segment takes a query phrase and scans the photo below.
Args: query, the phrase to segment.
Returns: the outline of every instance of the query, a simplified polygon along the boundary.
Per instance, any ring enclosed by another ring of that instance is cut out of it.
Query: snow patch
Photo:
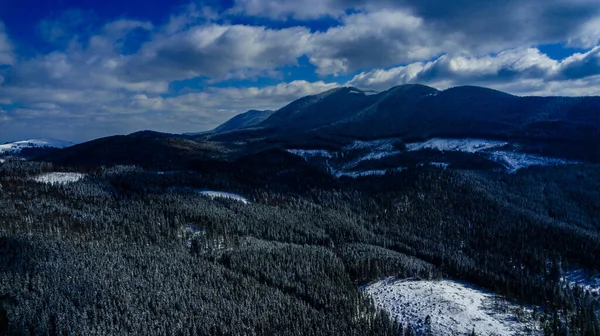
[[[503,165],[509,173],[514,173],[520,169],[526,168],[532,166],[553,166],[569,164],[577,164],[577,162],[562,159],[545,157],[513,151],[494,151],[489,153],[489,158]]]
[[[54,185],[64,185],[76,182],[84,178],[85,174],[78,173],[60,172],[54,172],[52,173],[48,173],[37,176],[32,179],[37,182],[44,183]]]
[[[317,157],[332,158],[333,154],[330,152],[326,150],[314,150],[294,149],[289,149],[286,151],[292,154],[297,155],[307,160],[308,158]]]
[[[234,200],[239,201],[245,204],[249,204],[250,203],[247,198],[237,194],[225,192],[217,191],[209,191],[205,190],[199,192],[201,195],[209,197],[213,199],[216,198],[221,198],[230,199]]]
[[[407,150],[412,151],[427,149],[436,149],[442,151],[454,151],[474,153],[496,148],[502,147],[508,144],[507,142],[501,141],[481,139],[473,139],[469,138],[465,139],[455,139],[433,138],[424,142],[406,144]]]
[[[384,175],[389,171],[398,171],[396,172],[402,171],[407,168],[400,167],[399,168],[383,170],[376,170],[354,171],[337,171],[333,174],[337,177],[341,177],[343,176],[355,178],[359,177],[372,176],[380,176]]]
[[[433,335],[468,335],[474,330],[477,335],[516,335],[520,334],[535,335],[542,335],[539,325],[532,322],[530,318],[531,313],[525,309],[521,309],[522,320],[518,319],[516,313],[520,308],[493,294],[463,283],[448,280],[438,281],[398,280],[389,278],[371,284],[362,288],[363,292],[373,299],[376,306],[383,309],[389,313],[392,319],[397,318],[403,325],[410,324],[419,331],[423,332],[430,328]],[[431,322],[429,327],[425,322],[429,315]]]
[[[401,154],[402,152],[396,149],[394,144],[400,140],[393,138],[391,139],[384,139],[369,141],[356,141],[349,145],[344,147],[343,151],[349,152],[356,151],[367,151],[366,153],[352,161],[347,163],[342,168],[346,170],[356,167],[361,162],[369,160],[379,160],[387,157]]]
[[[600,275],[596,275],[594,276],[581,269],[567,271],[561,280],[566,282],[572,285],[576,285],[592,293],[600,294]]]
[[[495,140],[468,138],[463,139],[433,138],[424,142],[406,143],[406,151],[416,151],[430,149],[452,152],[476,153],[503,166],[508,173],[514,173],[521,169],[533,166],[552,166],[570,164],[577,164],[578,162],[555,158],[545,157],[520,152],[510,149],[508,142]],[[404,152],[396,146],[403,141],[398,138],[387,138],[368,141],[355,141],[351,144],[344,147],[338,152],[334,152],[320,149],[307,150],[301,149],[287,149],[289,153],[297,155],[308,161],[317,158],[325,159],[326,168],[333,176],[350,176],[354,177],[385,174],[385,170],[376,170],[360,171],[356,169],[361,162],[369,160],[377,161],[390,156],[400,155]],[[450,164],[442,162],[431,162],[427,164],[447,169]]]

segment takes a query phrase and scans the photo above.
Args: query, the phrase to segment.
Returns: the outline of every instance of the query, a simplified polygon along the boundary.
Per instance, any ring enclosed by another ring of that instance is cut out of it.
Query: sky
[[[298,98],[340,86],[380,90],[407,83],[420,83],[442,89],[462,85],[480,85],[519,95],[600,95],[600,0],[222,0],[195,1],[175,0],[0,0],[0,143],[28,138],[51,137],[76,142],[148,129],[171,133],[196,132],[211,129],[235,115],[251,109],[277,109]]]

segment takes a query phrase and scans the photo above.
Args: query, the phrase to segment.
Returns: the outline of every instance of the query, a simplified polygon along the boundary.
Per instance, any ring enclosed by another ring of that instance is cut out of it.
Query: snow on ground
[[[399,140],[395,138],[390,139],[384,139],[369,141],[356,141],[352,144],[344,147],[343,152],[354,151],[365,151],[366,153],[352,161],[345,164],[342,168],[344,170],[348,170],[357,166],[360,162],[370,160],[379,160],[383,158],[401,154],[402,152],[396,149],[394,145]]]
[[[434,166],[440,168],[447,169],[450,165],[449,163],[441,162],[430,162],[429,165]]]
[[[46,147],[61,148],[65,148],[74,145],[73,143],[65,141],[54,139],[29,139],[0,145],[0,153],[15,153],[25,148],[42,148]]]
[[[504,300],[497,296],[469,285],[449,280],[437,281],[398,280],[389,278],[371,284],[362,288],[363,292],[373,299],[376,306],[382,308],[404,325],[408,323],[418,330],[422,331],[426,329],[425,322],[427,316],[431,317],[431,330],[433,335],[468,335],[474,330],[477,335],[485,336],[490,335],[540,335],[539,326],[534,327],[537,331],[531,330],[532,322],[522,322],[518,320],[513,312],[517,310],[516,306],[509,304]]]
[[[391,151],[395,150],[394,144],[400,140],[396,138],[389,138],[387,139],[383,139],[367,141],[355,141],[350,145],[344,147],[344,150],[347,151],[362,149],[369,149],[373,151],[379,151],[377,152],[386,151]]]
[[[468,138],[464,139],[433,138],[424,142],[408,143],[405,148],[409,151],[417,151],[427,149],[435,149],[443,151],[477,153],[502,165],[510,173],[514,173],[520,169],[538,165],[547,166],[570,164],[576,164],[577,162],[562,159],[546,157],[514,151],[506,148],[508,143],[504,141]],[[402,154],[402,151],[398,150],[396,144],[402,139],[394,138],[366,141],[356,141],[342,148],[341,152],[333,152],[325,150],[313,150],[291,149],[287,152],[300,156],[306,160],[317,158],[323,158],[330,173],[335,176],[354,176],[383,175],[386,170],[377,170],[359,171],[355,169],[361,162],[369,160],[380,160],[387,157]],[[344,161],[342,154],[351,152],[354,158],[350,161]],[[447,168],[449,164],[438,162],[428,163],[443,168]]]
[[[570,164],[576,164],[577,162],[562,159],[538,156],[536,155],[510,151],[494,151],[489,153],[488,154],[490,159],[503,165],[509,173],[514,173],[520,169],[526,168],[532,166],[552,166]]]
[[[508,144],[507,142],[501,141],[481,139],[474,139],[470,138],[462,139],[455,139],[433,138],[424,142],[413,143],[407,144],[407,150],[412,151],[427,149],[437,149],[441,151],[455,151],[475,153],[493,148],[497,148],[502,147]]]
[[[334,157],[332,153],[326,150],[313,150],[293,149],[288,149],[287,151],[292,154],[297,155],[305,159],[306,160],[309,158],[316,157],[320,157],[329,158]]]
[[[340,177],[345,176],[354,178],[368,176],[384,175],[389,171],[401,171],[405,169],[405,168],[400,167],[400,168],[385,170],[375,170],[353,171],[342,171],[342,170],[334,172],[335,177]]]
[[[85,174],[78,173],[60,172],[54,172],[52,173],[48,173],[36,176],[34,180],[38,182],[43,183],[54,185],[58,184],[63,185],[76,182],[80,180],[85,177]]]
[[[590,291],[591,293],[595,293],[600,294],[600,275],[591,275],[587,272],[581,269],[574,269],[566,272],[562,279],[572,285],[576,285],[581,287],[586,290]]]
[[[248,199],[240,195],[232,193],[217,191],[209,191],[206,190],[198,192],[202,195],[212,198],[212,199],[217,198],[223,198],[230,199],[242,202],[242,203],[247,204],[249,203]]]

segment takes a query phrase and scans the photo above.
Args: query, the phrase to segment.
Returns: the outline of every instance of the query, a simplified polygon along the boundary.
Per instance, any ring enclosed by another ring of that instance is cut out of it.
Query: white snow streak
[[[208,191],[204,190],[206,191],[201,191],[199,192],[201,195],[209,197],[213,199],[216,198],[221,198],[230,199],[242,202],[242,203],[247,204],[249,203],[248,199],[240,195],[232,193],[217,191]]]
[[[453,139],[433,138],[424,142],[413,143],[407,144],[407,150],[412,151],[427,149],[436,149],[442,151],[454,151],[474,153],[494,148],[503,147],[509,143],[502,141],[479,139],[473,139],[469,138],[465,139]]]
[[[34,180],[38,182],[43,183],[54,185],[63,185],[76,182],[84,178],[85,174],[78,173],[60,172],[55,172],[53,173],[48,173],[36,176]]]
[[[292,149],[288,149],[287,152],[301,157],[307,160],[308,158],[317,157],[332,158],[333,154],[330,152],[326,150],[314,150]]]

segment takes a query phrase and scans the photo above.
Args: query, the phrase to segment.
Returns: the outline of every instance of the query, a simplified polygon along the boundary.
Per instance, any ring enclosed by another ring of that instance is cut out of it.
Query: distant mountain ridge
[[[582,162],[600,162],[600,97],[521,97],[482,87],[464,86],[441,90],[418,84],[397,86],[379,93],[369,92],[352,87],[341,87],[298,99],[275,111],[249,111],[233,118],[212,131],[196,134],[172,134],[144,131],[129,135],[99,139],[52,153],[40,159],[66,165],[84,165],[137,164],[149,167],[187,169],[207,160],[230,160],[272,149],[293,150],[321,150],[342,155],[357,141],[373,141],[384,140],[395,146],[390,151],[401,151],[405,144],[421,143],[433,139],[471,139],[506,143],[510,151],[542,157]],[[419,151],[402,154],[402,162],[416,162],[427,161]],[[432,160],[461,159],[436,153],[426,156]],[[359,164],[372,170],[382,168],[365,160]],[[354,161],[348,158],[336,162],[343,165]],[[355,153],[367,158],[378,153]],[[481,153],[473,153],[470,157],[476,161]],[[395,166],[386,153],[388,163],[383,166]]]
[[[376,139],[396,137],[411,141],[427,140],[436,137],[497,139],[518,142],[531,149],[554,155],[569,155],[578,159],[600,161],[600,150],[597,144],[600,140],[600,97],[521,97],[487,88],[472,86],[456,87],[441,91],[424,85],[410,84],[397,86],[377,94],[368,94],[354,87],[342,87],[296,100],[276,111],[269,118],[249,129],[241,129],[225,134],[214,134],[205,138],[220,141],[249,141],[253,139],[268,139],[293,147],[320,147],[325,142],[342,145],[357,139]]]

